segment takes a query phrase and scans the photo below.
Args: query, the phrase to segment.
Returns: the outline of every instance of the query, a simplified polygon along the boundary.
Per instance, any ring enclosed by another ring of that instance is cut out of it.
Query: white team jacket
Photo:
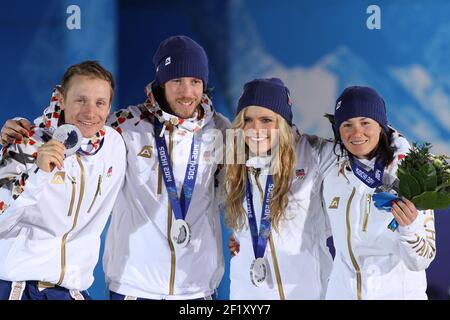
[[[103,263],[109,290],[125,295],[153,299],[192,299],[211,295],[218,286],[224,272],[224,268],[219,210],[215,201],[214,175],[217,168],[216,163],[206,164],[206,160],[210,161],[212,156],[209,139],[205,136],[201,144],[200,158],[197,178],[191,203],[186,218],[192,232],[189,245],[182,249],[173,248],[168,236],[170,226],[176,218],[169,208],[169,200],[164,181],[159,178],[159,164],[155,143],[153,123],[143,115],[146,109],[142,105],[120,110],[115,113],[120,119],[118,129],[122,134],[127,150],[127,169],[125,182],[114,207],[111,224],[108,232]],[[165,131],[166,144],[169,149],[169,135],[173,138],[172,166],[179,196],[184,179],[193,136],[193,132],[175,127],[172,133]],[[204,120],[201,132],[206,132],[210,129],[226,129],[229,125],[228,120],[213,111],[209,118]]]
[[[434,216],[431,210],[419,211],[419,215],[411,225],[404,227],[400,227],[394,232],[390,231],[387,227],[393,217],[392,213],[377,209],[373,203],[372,196],[374,189],[368,187],[354,175],[349,164],[346,156],[339,159],[334,155],[332,164],[325,170],[323,184],[323,196],[324,206],[328,213],[332,229],[334,245],[336,249],[336,253],[327,293],[326,299],[426,299],[426,277],[425,270],[434,258],[436,252],[434,222]],[[385,170],[383,181],[389,183],[395,178],[399,160],[408,152],[409,144],[403,137],[397,137],[394,142],[398,148],[394,155],[395,161]],[[332,154],[332,143],[324,149],[324,153]],[[363,163],[373,168],[373,161],[363,161]]]
[[[254,286],[250,279],[250,270],[251,262],[255,259],[250,231],[248,227],[248,218],[246,222],[246,226],[243,230],[234,233],[237,240],[240,244],[240,252],[230,260],[230,299],[280,299],[280,291],[283,290],[286,299],[323,299],[332,265],[332,258],[325,240],[331,235],[326,223],[326,218],[321,205],[320,185],[317,181],[320,149],[325,141],[314,136],[303,135],[296,146],[297,163],[295,169],[296,174],[289,195],[289,202],[286,212],[286,218],[281,221],[278,234],[272,227],[272,235],[274,251],[272,251],[268,241],[266,248],[265,257],[270,269],[270,277],[269,282],[261,287]],[[259,229],[262,202],[259,189],[256,183],[254,174],[249,174],[252,187],[253,200],[257,224]],[[259,183],[264,193],[267,176],[264,172],[259,175]],[[276,263],[278,266],[280,278],[278,280],[275,270]],[[242,203],[246,211],[246,202]]]
[[[5,210],[0,214],[0,280],[21,281],[33,280],[49,282],[70,289],[87,290],[94,281],[93,272],[98,260],[101,241],[100,237],[111,211],[115,199],[124,179],[126,163],[124,143],[119,134],[111,128],[105,127],[105,134],[103,146],[94,156],[70,156],[65,159],[63,170],[54,169],[50,174],[37,169],[32,155],[43,142],[40,136],[41,129],[36,129],[32,144],[26,139],[20,144],[11,145],[3,156],[0,171],[1,184],[0,197]],[[23,185],[23,177],[29,176]],[[13,201],[12,195],[19,197]]]

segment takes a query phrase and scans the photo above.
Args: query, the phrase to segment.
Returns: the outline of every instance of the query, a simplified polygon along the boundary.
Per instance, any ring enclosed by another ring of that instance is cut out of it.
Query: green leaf
[[[399,173],[402,174],[406,174],[408,173],[408,169],[407,171],[406,167],[400,166],[399,165],[398,170],[397,177]]]
[[[450,205],[450,195],[447,193],[443,193],[432,191],[428,191],[412,198],[411,200],[415,205],[419,209],[423,210],[430,209],[447,209]]]
[[[410,199],[415,196],[420,194],[420,186],[417,180],[411,175],[407,173],[405,174],[398,172],[398,176],[400,181],[399,187],[401,195],[402,195],[408,199]]]
[[[430,190],[425,190],[424,182],[427,178],[427,176],[421,171],[410,168],[409,171],[412,176],[416,179],[419,185],[420,189],[420,190],[418,194],[423,193],[424,191],[428,191]]]
[[[445,182],[447,183],[444,183],[440,185],[436,188],[436,191],[439,191],[445,188],[450,187],[450,182]],[[449,196],[450,198],[450,195]]]
[[[427,163],[422,166],[420,170],[425,176],[425,178],[423,182],[423,186],[425,191],[434,191],[437,185],[437,180],[436,171],[433,165],[428,163]]]

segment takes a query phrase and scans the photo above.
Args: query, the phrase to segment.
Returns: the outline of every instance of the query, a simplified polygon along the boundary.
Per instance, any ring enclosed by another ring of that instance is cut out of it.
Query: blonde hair
[[[279,132],[279,143],[273,156],[272,170],[274,182],[274,188],[270,204],[270,213],[274,230],[278,232],[280,221],[285,215],[285,211],[288,204],[288,196],[293,179],[294,171],[294,167],[296,162],[295,147],[295,141],[292,129],[284,118],[276,113],[277,125]],[[247,216],[246,211],[243,206],[245,197],[246,181],[246,168],[245,163],[241,164],[235,162],[226,165],[225,183],[227,199],[226,200],[226,209],[225,222],[227,226],[235,230],[239,230],[243,229]],[[236,117],[232,125],[231,129],[243,129],[245,125],[244,117],[246,108],[244,108]],[[232,152],[233,156],[237,154],[236,149],[238,144],[235,137],[234,143],[227,145],[227,153]],[[245,146],[245,154],[247,160],[249,151],[247,146]]]

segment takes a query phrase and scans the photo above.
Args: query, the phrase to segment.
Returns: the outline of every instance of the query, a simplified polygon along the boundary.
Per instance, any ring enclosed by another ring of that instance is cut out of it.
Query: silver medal
[[[171,228],[171,239],[175,247],[182,248],[186,247],[190,240],[191,234],[190,228],[186,221],[181,219],[176,219],[178,220],[175,220]]]
[[[52,138],[64,144],[65,148],[65,156],[67,157],[75,154],[77,150],[81,147],[83,137],[81,132],[75,125],[69,124],[65,124],[58,127],[54,132]]]
[[[268,271],[269,271],[267,263],[265,259],[260,257],[260,258],[255,259],[252,263],[250,269],[250,274],[251,282],[257,287],[261,287],[266,281],[268,277]]]

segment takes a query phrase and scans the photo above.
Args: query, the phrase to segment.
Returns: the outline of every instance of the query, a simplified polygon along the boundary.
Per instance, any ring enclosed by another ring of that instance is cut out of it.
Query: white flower
[[[437,168],[441,168],[442,166],[442,161],[439,159],[434,159],[433,165]]]

